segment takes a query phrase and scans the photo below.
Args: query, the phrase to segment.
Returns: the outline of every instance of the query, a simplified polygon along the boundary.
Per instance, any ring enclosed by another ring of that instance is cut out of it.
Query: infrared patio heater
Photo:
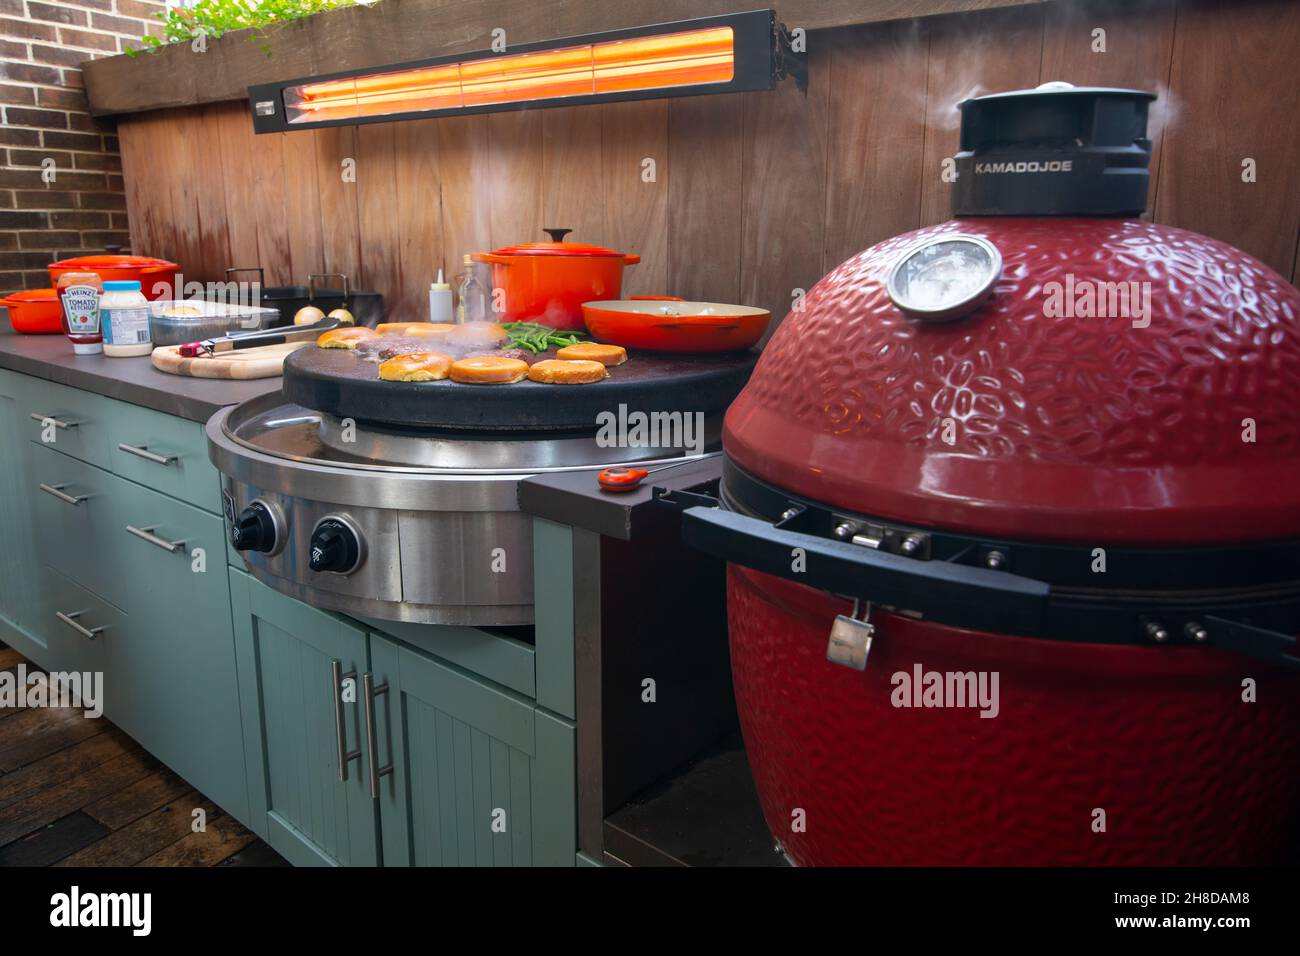
[[[772,89],[778,80],[792,75],[801,88],[806,88],[806,57],[793,51],[789,35],[770,9],[616,30],[468,54],[430,58],[365,70],[354,70],[249,87],[255,132],[262,133],[523,109]]]

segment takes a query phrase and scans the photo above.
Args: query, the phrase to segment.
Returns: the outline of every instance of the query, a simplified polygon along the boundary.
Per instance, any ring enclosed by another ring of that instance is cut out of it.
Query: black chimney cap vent
[[[1156,94],[1137,90],[1079,87],[1064,83],[1048,83],[1032,90],[1018,90],[972,98],[961,103],[962,123],[953,198],[955,216],[1020,215],[1138,215],[1146,208],[1151,143],[1147,136],[1148,109]]]

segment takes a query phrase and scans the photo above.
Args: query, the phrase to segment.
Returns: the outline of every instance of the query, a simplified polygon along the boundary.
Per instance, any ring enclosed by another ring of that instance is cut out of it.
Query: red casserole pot
[[[12,327],[16,332],[28,334],[54,334],[63,332],[61,317],[61,306],[57,290],[51,288],[22,291],[14,293],[0,300],[0,306],[6,307]]]
[[[581,303],[594,300],[620,299],[624,267],[640,262],[639,255],[622,253],[598,246],[563,242],[567,229],[545,229],[553,237],[551,242],[528,243],[502,248],[490,253],[474,253],[472,259],[492,265],[492,287],[504,290],[505,310],[499,321],[529,321],[568,331],[585,330]]]
[[[89,255],[52,263],[48,268],[52,283],[57,286],[59,276],[68,272],[94,272],[104,280],[134,280],[141,282],[141,290],[148,301],[169,298],[182,299],[183,295],[175,294],[175,277],[180,267],[175,263],[155,258],[127,255]]]
[[[1300,291],[1254,257],[1214,239],[1136,218],[1146,201],[1146,93],[1056,90],[979,98],[964,105],[955,221],[887,239],[847,260],[815,285],[778,328],[725,420],[720,508],[689,508],[682,523],[687,542],[727,561],[731,666],[746,750],[769,829],[793,862],[805,865],[1232,865],[1294,863],[1300,856],[1300,485],[1300,419],[1293,408],[1300,375]],[[1116,290],[1135,285],[1131,309],[1091,311],[1082,290]],[[1082,148],[1035,155],[1035,137]]]

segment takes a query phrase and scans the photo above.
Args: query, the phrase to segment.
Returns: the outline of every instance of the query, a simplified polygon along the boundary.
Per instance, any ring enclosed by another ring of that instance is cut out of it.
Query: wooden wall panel
[[[454,284],[454,277],[462,271],[462,257],[467,253],[492,250],[491,217],[493,187],[490,172],[488,115],[447,118],[439,123],[439,153],[442,196],[443,247],[447,256],[447,279]]]
[[[917,226],[920,212],[927,62],[926,31],[931,27],[927,21],[907,21],[845,31],[833,37],[829,70],[828,164],[826,188],[826,227],[822,261],[823,273],[872,244]]]
[[[1300,86],[1300,4],[1279,2],[1234,3],[1231,26],[1224,22],[1222,4],[1198,0],[1179,0],[1170,87],[1174,115],[1165,135],[1165,154],[1155,218],[1230,241],[1285,274],[1294,267],[1297,231],[1300,223],[1300,126],[1295,120],[1296,93]],[[1242,182],[1242,161],[1247,157],[1257,161],[1257,182]]]
[[[324,268],[320,195],[317,177],[317,161],[314,136],[308,134],[281,134],[284,191],[283,208],[288,238],[290,271],[294,283],[304,282],[309,274],[322,272]]]
[[[572,229],[565,241],[604,244],[604,170],[602,152],[602,115],[599,109],[577,107],[541,111],[542,131],[541,178],[542,190],[542,227]],[[540,235],[527,241],[543,241],[547,236]]]
[[[742,225],[743,99],[736,96],[698,96],[669,101],[668,188],[668,294],[704,301],[735,302],[739,297]]]
[[[219,104],[213,119],[219,143],[219,168],[214,170],[213,185],[220,184],[226,212],[229,259],[213,274],[201,279],[222,280],[226,268],[256,267],[261,260],[257,222],[265,215],[265,210],[258,207],[254,188],[253,156],[246,141],[251,135],[251,119],[246,104]],[[232,276],[233,281],[256,282],[256,275],[249,273],[240,273]]]
[[[769,309],[778,321],[790,310],[796,288],[806,291],[821,278],[826,219],[827,126],[829,98],[829,49],[810,49],[811,65],[809,88],[805,94],[789,83],[772,93],[745,94],[743,173],[744,192],[740,302]]]
[[[922,198],[920,225],[936,224],[951,218],[951,183],[943,180],[943,162],[959,150],[960,110],[957,104],[970,97],[1003,90],[1031,88],[1040,83],[1040,62],[1043,50],[1043,6],[995,10],[962,17],[941,18],[928,24],[928,58],[925,91],[925,141],[921,173]]]
[[[1300,266],[1300,131],[1288,112],[1300,79],[1300,4],[1255,0],[1232,4],[1207,0],[1061,0],[1055,3],[810,34],[811,84],[806,96],[787,82],[774,92],[614,104],[255,136],[243,102],[133,115],[119,121],[133,248],[180,261],[188,278],[220,279],[225,265],[263,264],[270,284],[305,281],[307,271],[335,269],[384,294],[402,318],[423,317],[429,284],[440,265],[453,282],[464,253],[542,239],[542,226],[572,228],[572,238],[642,255],[642,263],[626,271],[625,294],[666,294],[760,305],[783,317],[794,288],[808,288],[827,271],[878,240],[948,216],[949,187],[940,180],[941,160],[957,146],[956,102],[968,95],[1062,79],[1081,84],[1137,86],[1161,93],[1151,124],[1157,152],[1152,207],[1154,218],[1233,241],[1294,277]],[[1247,155],[1258,161],[1259,182],[1241,183],[1239,162]],[[1106,30],[1106,53],[1092,52],[1092,30]],[[355,158],[357,182],[344,181],[341,163]],[[654,160],[653,180],[641,177],[645,159]]]
[[[1176,11],[1176,0],[1145,0],[1141,4],[1126,0],[1075,0],[1075,2],[1046,4],[1041,81],[1064,79],[1077,85],[1122,87],[1156,92],[1159,98],[1151,105],[1148,127],[1153,143],[1148,209],[1155,209],[1164,134],[1170,108],[1169,81]],[[1103,30],[1104,52],[1094,52],[1094,30]]]
[[[356,142],[356,129],[347,127],[317,129],[313,134],[317,166],[317,184],[320,194],[320,208],[323,264],[326,271],[344,273],[354,280],[360,280],[360,238],[358,208],[358,189],[355,178]]]
[[[399,311],[404,299],[399,284],[397,221],[399,216],[395,154],[396,144],[396,124],[387,123],[360,127],[357,131],[357,168],[358,208],[361,242],[360,284],[367,289],[382,289],[389,302],[391,316],[398,321],[402,319]]]
[[[195,198],[200,257],[200,274],[204,276],[222,273],[230,261],[229,221],[223,191],[210,187],[208,181],[215,173],[213,159],[221,156],[220,129],[222,107],[214,104],[196,110],[193,131],[194,148],[191,156],[195,159],[193,192]]]
[[[668,250],[671,239],[667,227],[669,193],[672,170],[668,158],[669,106],[667,100],[597,106],[601,119],[604,202],[601,242],[610,248],[639,254],[642,262],[624,271],[623,295],[671,295],[668,278]],[[653,162],[652,168],[645,165],[646,159]]]
[[[303,279],[294,275],[290,250],[288,228],[284,213],[285,184],[284,179],[283,140],[287,134],[271,135],[255,135],[250,125],[241,125],[241,137],[238,147],[248,152],[250,182],[243,187],[250,192],[248,204],[256,218],[258,264],[263,268],[267,286],[280,286],[300,283]],[[246,263],[232,263],[241,266]]]
[[[489,173],[492,186],[490,222],[492,248],[524,242],[544,241],[547,237],[541,228],[555,224],[543,222],[543,133],[544,111],[522,111],[488,114],[489,146]]]
[[[158,158],[170,172],[154,188],[167,191],[170,204],[171,224],[175,245],[176,261],[186,268],[201,271],[205,260],[199,226],[199,192],[208,192],[203,181],[198,136],[201,119],[197,110],[170,111],[170,127],[157,128],[160,138],[155,144]]]
[[[399,320],[421,321],[428,318],[428,288],[443,264],[441,224],[441,188],[438,158],[438,126],[433,120],[394,124],[394,163],[397,213],[394,225],[379,241],[396,239],[396,274],[390,285],[392,301],[390,313]]]
[[[133,250],[158,250],[155,255],[163,255],[162,250],[171,244],[162,240],[160,224],[165,221],[171,224],[157,194],[144,185],[154,180],[155,155],[151,145],[153,125],[164,122],[163,113],[149,113],[133,117],[129,123],[120,124],[119,135],[131,243]]]

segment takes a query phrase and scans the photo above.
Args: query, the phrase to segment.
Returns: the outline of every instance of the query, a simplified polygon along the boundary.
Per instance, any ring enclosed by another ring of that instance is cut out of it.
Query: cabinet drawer
[[[222,524],[220,518],[162,495],[120,481],[118,513],[122,521],[113,548],[114,560],[130,570],[131,579],[121,590],[131,625],[125,640],[108,644],[109,664],[117,684],[129,686],[129,715],[122,723],[123,728],[200,791],[240,820],[248,820],[247,790],[228,581],[222,546]],[[153,536],[149,541],[125,530],[128,526]]]
[[[87,589],[121,605],[120,589],[127,576],[113,547],[121,530],[114,498],[115,487],[122,482],[108,473],[43,445],[29,443],[28,485],[25,492],[32,504],[37,556],[41,562],[52,567]]]
[[[47,657],[40,662],[46,670],[105,673],[103,706],[106,716],[120,720],[122,697],[113,698],[114,683],[107,678],[107,645],[128,639],[128,621],[123,612],[48,566],[42,566],[38,571],[40,620],[38,626],[46,641]]]
[[[220,513],[220,484],[218,472],[208,459],[203,426],[141,407],[117,403],[113,413],[114,425],[107,451],[113,473],[183,500],[213,513]]]
[[[21,416],[25,434],[32,440],[84,461],[108,468],[108,440],[113,430],[110,422],[116,402],[77,389],[38,379],[29,379],[24,383]]]
[[[132,613],[163,611],[176,626],[195,627],[203,623],[192,618],[190,611],[206,607],[215,587],[224,601],[228,586],[225,582],[225,533],[221,517],[120,479],[113,479],[115,513],[119,520],[109,545],[115,561],[130,569],[129,579],[119,586],[125,609]]]

